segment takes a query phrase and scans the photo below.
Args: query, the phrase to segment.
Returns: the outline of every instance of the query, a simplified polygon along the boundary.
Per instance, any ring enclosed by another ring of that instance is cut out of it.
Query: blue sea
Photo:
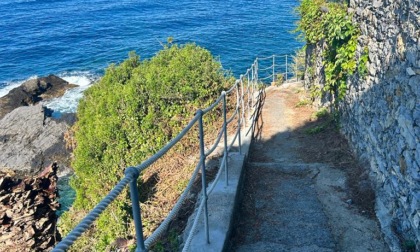
[[[173,37],[176,43],[194,42],[210,51],[219,58],[224,68],[230,70],[236,77],[245,72],[257,56],[268,56],[274,54],[291,54],[303,45],[295,39],[296,34],[291,33],[297,19],[293,10],[299,4],[299,0],[268,0],[264,1],[242,0],[96,0],[0,0],[0,97],[5,95],[12,88],[31,78],[51,74],[55,74],[72,83],[79,84],[80,88],[68,92],[63,98],[50,102],[49,106],[63,112],[70,112],[75,110],[82,91],[103,74],[105,68],[112,63],[118,63],[127,58],[129,52],[134,51],[144,59],[152,57],[166,42],[168,37]]]

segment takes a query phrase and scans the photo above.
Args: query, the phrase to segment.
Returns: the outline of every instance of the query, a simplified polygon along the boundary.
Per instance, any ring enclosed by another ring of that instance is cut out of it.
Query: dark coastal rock
[[[16,178],[13,173],[0,173],[0,251],[50,251],[60,236],[56,229],[57,219],[55,212],[59,206],[57,199],[58,195],[57,186],[57,164],[52,164],[38,175],[23,179]]]
[[[65,173],[70,170],[69,166],[70,160],[70,151],[65,148],[64,134],[74,121],[74,116],[68,115],[62,119],[56,120],[47,116],[51,112],[40,104],[37,105],[20,107],[9,113],[0,120],[0,171],[5,170],[13,170],[20,177],[29,175],[33,175],[37,173],[45,167],[56,162],[60,168],[60,174]]]
[[[62,96],[66,90],[78,86],[70,83],[54,75],[48,75],[50,76],[29,80],[25,82],[20,86],[11,90],[6,96],[0,98],[0,119],[4,117],[8,113],[17,108],[23,106],[33,105],[43,100]]]

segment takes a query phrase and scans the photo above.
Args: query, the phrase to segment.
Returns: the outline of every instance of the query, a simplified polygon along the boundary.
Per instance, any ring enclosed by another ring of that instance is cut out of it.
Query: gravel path
[[[355,206],[350,205],[348,189],[346,183],[346,173],[326,163],[312,162],[305,162],[305,142],[302,135],[297,132],[308,123],[308,113],[301,114],[286,101],[292,96],[298,96],[302,88],[297,84],[289,84],[278,88],[271,87],[266,90],[267,94],[262,112],[262,129],[252,145],[248,162],[245,170],[244,191],[239,208],[239,216],[233,234],[229,251],[367,251],[389,251],[382,240],[376,220],[368,216],[362,216]],[[325,143],[321,142],[312,144],[318,144],[321,152]]]

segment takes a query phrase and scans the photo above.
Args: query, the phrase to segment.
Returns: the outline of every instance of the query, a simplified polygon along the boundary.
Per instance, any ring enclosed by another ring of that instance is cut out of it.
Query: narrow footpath
[[[259,125],[245,169],[244,186],[230,245],[229,251],[293,251],[306,252],[351,251],[389,251],[382,238],[374,213],[374,195],[367,179],[367,172],[354,160],[345,140],[340,136],[328,117],[321,113],[316,116],[315,110],[308,105],[308,98],[300,84],[295,83],[266,89],[266,96]]]

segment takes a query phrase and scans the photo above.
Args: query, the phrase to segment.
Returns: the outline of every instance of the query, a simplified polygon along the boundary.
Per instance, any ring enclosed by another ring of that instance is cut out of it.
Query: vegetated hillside
[[[75,171],[75,175],[70,184],[76,191],[77,197],[71,210],[63,215],[60,227],[64,237],[78,222],[81,218],[97,204],[117,183],[124,175],[125,167],[139,164],[162,147],[185,126],[197,110],[211,104],[229,84],[226,72],[222,68],[220,63],[213,58],[210,52],[194,44],[178,45],[168,44],[151,59],[142,61],[133,52],[122,64],[110,66],[101,80],[87,91],[79,105],[77,113],[78,120],[73,129],[76,143],[72,165]],[[187,183],[194,167],[191,161],[191,154],[197,152],[197,132],[193,131],[158,163],[146,171],[139,181],[142,206],[143,225],[147,236],[167,214]],[[73,248],[76,250],[95,249],[102,251],[110,246],[117,238],[132,239],[134,234],[128,190],[125,190],[118,198],[100,217],[88,234],[81,238]],[[210,131],[217,118],[216,114],[210,114],[203,119]]]

